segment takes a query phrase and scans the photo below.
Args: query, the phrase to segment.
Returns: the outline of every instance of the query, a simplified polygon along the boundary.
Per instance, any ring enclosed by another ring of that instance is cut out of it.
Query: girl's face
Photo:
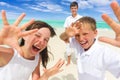
[[[49,29],[47,28],[40,28],[37,32],[25,37],[24,40],[25,38],[25,45],[28,52],[29,53],[31,53],[31,55],[35,55],[40,52],[47,47],[47,44],[49,40],[50,36],[50,34],[51,34]]]
[[[82,47],[86,50],[87,50],[91,47],[94,42],[94,40],[97,34],[97,30],[92,30],[90,26],[91,25],[86,24],[82,26],[82,28],[81,26],[79,31],[75,36],[76,39]]]

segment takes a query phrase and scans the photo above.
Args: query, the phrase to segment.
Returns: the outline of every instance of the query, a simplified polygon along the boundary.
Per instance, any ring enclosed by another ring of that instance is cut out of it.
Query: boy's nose
[[[80,37],[79,37],[80,42],[81,41],[85,38],[81,35]]]

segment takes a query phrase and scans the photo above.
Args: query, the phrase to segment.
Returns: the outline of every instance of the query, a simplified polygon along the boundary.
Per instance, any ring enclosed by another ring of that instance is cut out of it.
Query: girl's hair
[[[34,29],[47,28],[50,30],[51,34],[50,36],[52,37],[56,35],[56,34],[53,28],[51,27],[53,26],[51,26],[45,22],[41,21],[35,21],[34,23],[26,28],[26,31]],[[46,68],[49,58],[48,53],[48,51],[47,46],[43,51],[39,53],[42,59],[42,65]],[[23,46],[25,42],[25,41],[22,37],[20,44],[20,46]]]

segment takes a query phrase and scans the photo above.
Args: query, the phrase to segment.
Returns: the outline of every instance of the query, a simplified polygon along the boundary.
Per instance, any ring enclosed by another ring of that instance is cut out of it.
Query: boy
[[[66,31],[61,34],[60,37],[64,41],[69,39],[69,38],[74,36],[75,37],[71,39],[72,47],[74,47],[76,49],[77,53],[77,58],[78,74],[79,80],[105,80],[105,72],[107,71],[111,72],[117,79],[120,75],[120,54],[117,53],[111,49],[106,46],[99,44],[96,38],[97,35],[96,22],[92,17],[86,17],[88,16],[84,17],[83,17],[78,20],[77,21],[77,22],[68,28],[67,27]]]

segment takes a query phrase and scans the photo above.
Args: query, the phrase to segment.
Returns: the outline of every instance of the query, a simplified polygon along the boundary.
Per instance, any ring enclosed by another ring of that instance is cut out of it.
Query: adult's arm
[[[110,44],[114,46],[120,47],[120,23],[119,25],[120,19],[120,8],[119,4],[115,1],[113,1],[110,6],[111,6],[112,9],[115,15],[118,20],[118,22],[115,21],[110,17],[106,14],[103,14],[102,17],[105,22],[112,28],[115,33],[115,38],[114,39],[106,37],[105,36],[99,37],[99,40],[106,43]]]

